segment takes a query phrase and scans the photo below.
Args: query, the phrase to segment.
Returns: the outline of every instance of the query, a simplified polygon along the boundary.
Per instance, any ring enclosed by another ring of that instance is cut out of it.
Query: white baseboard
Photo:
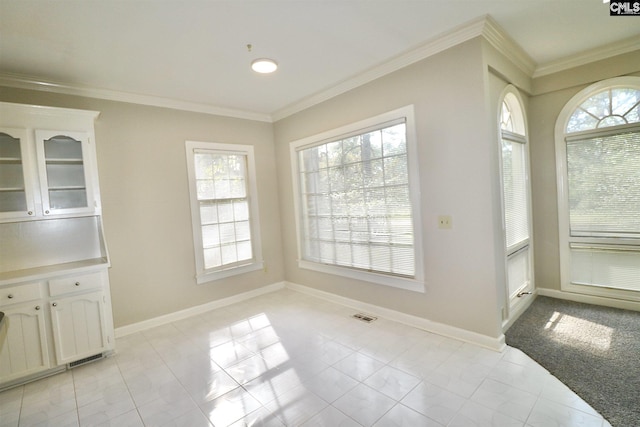
[[[180,320],[212,310],[227,306],[282,289],[285,287],[285,282],[279,282],[232,296],[193,307],[139,322],[121,327],[115,329],[115,338],[121,337]]]
[[[488,349],[501,352],[506,347],[504,334],[494,338],[466,330],[397,311],[322,291],[309,287],[289,282],[279,282],[264,287],[168,314],[114,329],[116,338],[121,337],[180,320],[212,310],[227,306],[286,288],[335,303],[369,313],[377,316],[413,327],[481,346]]]
[[[637,311],[640,311],[640,302],[601,297],[577,293],[573,293],[543,288],[538,288],[537,291],[538,295],[578,302],[615,308]]]
[[[477,345],[499,352],[503,351],[506,347],[504,333],[495,339],[491,337],[441,323],[431,321],[427,319],[352,299],[290,282],[285,282],[287,288],[338,304],[356,309],[380,317],[430,332],[434,333]]]

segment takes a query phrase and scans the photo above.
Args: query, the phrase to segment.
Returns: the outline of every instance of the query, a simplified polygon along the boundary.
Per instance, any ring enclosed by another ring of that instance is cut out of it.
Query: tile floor
[[[383,426],[470,427],[475,426],[524,427],[577,426],[609,427],[609,423],[560,382],[518,350],[511,348],[499,353],[382,319],[367,324],[350,317],[354,310],[289,290],[282,290],[221,309],[118,339],[116,356],[0,393],[0,426],[118,426],[208,426]]]

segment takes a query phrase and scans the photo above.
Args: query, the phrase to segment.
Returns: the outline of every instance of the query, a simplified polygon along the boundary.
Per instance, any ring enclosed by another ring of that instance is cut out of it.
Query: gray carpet
[[[523,351],[563,382],[609,421],[613,427],[640,427],[640,312],[630,311],[579,303],[539,296],[506,333],[506,343]]]

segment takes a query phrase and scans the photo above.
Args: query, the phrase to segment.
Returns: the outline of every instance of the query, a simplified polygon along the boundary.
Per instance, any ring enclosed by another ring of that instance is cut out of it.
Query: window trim
[[[561,281],[560,286],[561,291],[600,297],[614,298],[632,301],[640,301],[640,292],[627,290],[572,283],[571,278],[571,254],[572,244],[584,245],[593,244],[593,237],[577,236],[570,236],[567,156],[566,145],[567,141],[575,140],[591,134],[604,136],[611,135],[617,131],[637,127],[638,123],[600,128],[589,131],[580,131],[567,134],[566,129],[573,112],[585,101],[590,97],[604,90],[629,87],[640,89],[640,77],[626,76],[603,80],[588,86],[576,94],[568,100],[558,115],[555,128],[556,182],[557,188],[560,274]],[[597,238],[604,244],[616,244],[622,249],[627,249],[631,247],[639,248],[638,239],[618,238],[604,238]]]
[[[257,192],[257,182],[255,168],[254,148],[250,145],[215,143],[216,142],[186,141],[185,144],[192,228],[196,269],[196,284],[201,284],[257,270],[263,269],[264,263],[262,253],[261,239]],[[195,173],[194,155],[196,150],[212,151],[222,154],[237,154],[246,156],[247,162],[247,198],[249,202],[251,240],[253,253],[253,259],[241,264],[235,264],[227,268],[213,270],[204,268],[204,255],[201,226],[200,207],[197,197],[197,191]]]
[[[388,112],[294,141],[290,143],[290,155],[296,231],[297,259],[299,268],[330,274],[382,285],[418,292],[425,292],[424,279],[424,257],[420,206],[421,202],[420,197],[417,140],[413,105],[409,105]],[[411,278],[377,272],[369,272],[348,267],[329,264],[324,264],[306,260],[302,256],[302,243],[303,209],[300,194],[298,151],[302,149],[314,147],[338,138],[344,138],[363,133],[373,128],[402,119],[405,121],[407,152],[407,162],[409,182],[409,196],[411,205],[414,239],[415,275]]]
[[[506,318],[510,318],[521,306],[522,299],[517,299],[517,293],[532,291],[535,287],[533,223],[530,150],[528,126],[524,102],[517,88],[509,83],[504,89],[499,97],[497,121],[500,191],[502,231],[504,260],[506,311]],[[515,144],[523,144],[525,152],[525,172],[528,219],[528,238],[507,247],[507,228],[506,224],[503,169],[503,158],[502,149],[503,139]],[[509,288],[509,261],[526,250],[527,251],[528,261],[528,281],[511,294]],[[502,109],[505,102],[512,115],[513,130],[502,129]],[[512,105],[512,99],[518,105]]]

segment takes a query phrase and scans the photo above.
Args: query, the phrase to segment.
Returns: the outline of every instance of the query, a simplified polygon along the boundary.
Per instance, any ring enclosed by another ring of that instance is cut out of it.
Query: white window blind
[[[569,204],[570,232],[572,236],[617,236],[640,237],[640,129],[632,131],[604,136],[582,138],[578,137],[568,138],[566,143]]]
[[[299,148],[297,152],[301,213],[301,255],[305,260],[319,263],[408,277],[414,277],[416,269],[412,211],[410,195],[405,121],[403,119],[376,126],[329,142]]]
[[[246,176],[246,156],[241,154],[218,153],[204,150],[196,150],[194,155],[197,193],[197,198],[200,208],[201,227],[205,269],[212,269],[229,266],[253,259]]]
[[[526,162],[526,146],[524,137],[502,131],[502,168],[504,207],[504,214],[506,233],[506,247],[509,249],[529,239],[529,217]]]
[[[257,190],[253,147],[249,145],[186,141],[187,162],[197,283],[201,284],[263,268],[257,201]]]

